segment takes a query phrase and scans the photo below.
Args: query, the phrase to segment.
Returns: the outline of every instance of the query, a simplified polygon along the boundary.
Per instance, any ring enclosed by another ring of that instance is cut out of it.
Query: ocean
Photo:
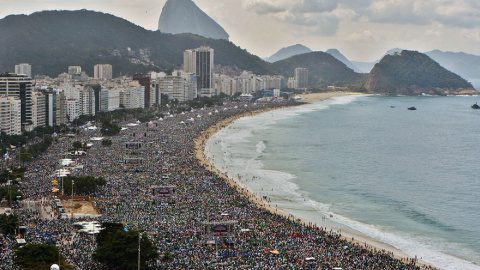
[[[328,226],[366,236],[395,247],[410,255],[441,269],[480,269],[480,110],[474,110],[470,108],[480,97],[406,97],[353,95],[332,98],[322,102],[268,112],[251,117],[242,118],[213,136],[207,144],[206,153],[213,161],[216,167],[236,179],[251,192],[259,196],[268,196],[270,205],[322,226]],[[413,105],[417,110],[406,110]]]

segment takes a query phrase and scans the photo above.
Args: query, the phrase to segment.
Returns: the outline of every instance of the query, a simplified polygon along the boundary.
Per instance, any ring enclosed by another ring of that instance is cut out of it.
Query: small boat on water
[[[408,110],[416,110],[416,107],[412,106],[414,107],[409,107]]]
[[[473,109],[480,109],[480,107],[477,103],[477,102],[470,107]]]

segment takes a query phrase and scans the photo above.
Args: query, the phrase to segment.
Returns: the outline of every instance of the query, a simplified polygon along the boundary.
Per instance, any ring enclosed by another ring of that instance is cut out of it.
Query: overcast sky
[[[324,51],[330,48],[338,48],[348,59],[362,61],[373,61],[379,58],[389,49],[399,48],[423,51],[438,49],[445,51],[460,51],[480,55],[480,0],[193,0],[199,7],[222,26],[229,33],[231,42],[261,57],[268,57],[283,47],[300,43],[316,51]],[[149,30],[157,30],[158,20],[165,0],[0,0],[0,18],[13,14],[28,14],[43,10],[71,10],[84,9],[106,12],[126,19]]]

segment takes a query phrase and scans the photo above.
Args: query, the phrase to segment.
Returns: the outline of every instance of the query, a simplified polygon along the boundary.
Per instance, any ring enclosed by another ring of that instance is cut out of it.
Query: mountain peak
[[[191,0],[168,0],[165,4],[162,10],[159,21],[158,30],[164,33],[176,34],[187,33],[197,34],[204,37],[216,39],[223,39],[228,40],[229,36],[225,30],[217,23],[205,13]]]
[[[343,63],[349,68],[353,70],[358,73],[362,73],[362,70],[361,70],[357,67],[340,52],[339,50],[332,48],[333,49],[329,49],[325,52],[331,55],[341,62]]]
[[[276,53],[266,59],[266,61],[272,63],[278,61],[297,55],[312,52],[312,50],[305,46],[301,44],[297,44],[291,46],[285,47],[281,49]]]

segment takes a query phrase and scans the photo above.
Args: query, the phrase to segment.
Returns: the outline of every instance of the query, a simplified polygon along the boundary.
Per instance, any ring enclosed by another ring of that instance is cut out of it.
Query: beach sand
[[[231,186],[235,188],[259,207],[267,210],[273,213],[285,216],[287,218],[293,218],[298,219],[283,209],[272,207],[260,197],[255,196],[251,193],[236,179],[229,178],[226,174],[215,167],[206,156],[205,152],[205,148],[208,141],[215,133],[228,126],[240,118],[247,117],[282,108],[270,108],[268,109],[261,109],[253,112],[236,115],[235,117],[228,118],[210,127],[199,136],[195,142],[195,154],[197,159],[209,170],[215,173],[224,179]],[[385,251],[390,253],[398,259],[408,260],[413,258],[402,251],[392,246],[368,237],[336,228],[325,226],[321,224],[315,224],[319,227],[323,227],[325,231],[331,231],[337,234],[341,234],[341,237],[345,239],[366,247],[367,249],[379,251]],[[300,102],[313,103],[322,101],[334,97],[349,95],[361,95],[361,93],[335,92],[326,92],[324,93],[317,93],[297,95],[297,97],[301,97]],[[418,259],[417,264],[420,266],[429,265],[419,260]],[[307,220],[301,220],[302,223],[307,224],[312,223]]]

